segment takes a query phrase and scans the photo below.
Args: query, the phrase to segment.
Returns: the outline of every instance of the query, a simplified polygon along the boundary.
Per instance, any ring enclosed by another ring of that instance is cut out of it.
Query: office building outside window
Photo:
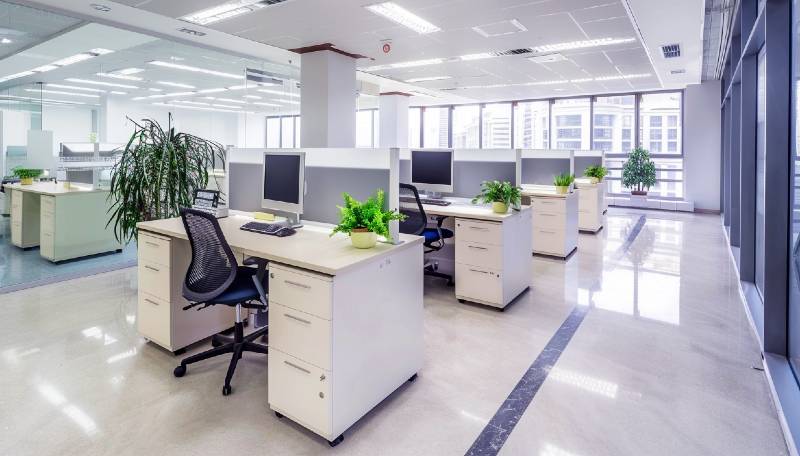
[[[526,149],[549,149],[549,140],[548,136],[549,128],[549,101],[536,101],[534,102],[522,102],[517,104],[514,109],[515,135],[514,147]]]
[[[415,107],[409,109],[409,119],[408,123],[409,127],[409,139],[408,143],[409,147],[416,148],[421,147],[420,140],[420,124],[421,108]]]
[[[294,148],[294,119],[293,115],[288,117],[281,117],[281,148]]]
[[[589,113],[590,111],[590,98],[571,98],[569,99],[556,99],[552,106],[552,122],[554,134],[551,145],[553,149],[589,149],[590,125]]]
[[[453,143],[453,148],[461,148],[476,149],[480,147],[479,135],[480,127],[480,105],[466,105],[464,106],[455,106],[452,112],[453,118],[453,135],[452,139]]]
[[[635,95],[623,95],[625,96],[596,97],[593,108],[594,123],[593,128],[593,150],[601,150],[607,153],[628,153],[632,149],[633,139],[633,118],[635,114]]]
[[[356,112],[356,148],[373,148],[373,110],[362,110]]]
[[[494,104],[488,104],[483,107],[483,133],[482,148],[502,148],[506,149],[511,148],[511,141],[512,107],[511,103],[498,103]]]
[[[423,137],[424,143],[423,147],[428,148],[445,148],[449,147],[449,107],[436,107],[432,108],[425,108],[423,112],[423,126],[424,130]]]

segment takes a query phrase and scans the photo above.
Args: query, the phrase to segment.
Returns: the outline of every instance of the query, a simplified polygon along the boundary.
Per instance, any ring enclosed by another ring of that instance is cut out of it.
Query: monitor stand
[[[291,227],[291,228],[295,229],[303,227],[300,216],[302,215],[298,213],[288,213],[286,216],[286,220],[287,226]]]
[[[421,195],[421,198],[425,199],[429,199],[444,200],[444,198],[441,192],[432,192],[428,191],[423,195]]]

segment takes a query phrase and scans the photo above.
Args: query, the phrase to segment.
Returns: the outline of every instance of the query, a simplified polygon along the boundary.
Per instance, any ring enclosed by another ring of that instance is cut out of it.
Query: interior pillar
[[[301,107],[301,144],[305,147],[335,147],[350,148],[355,147],[356,87],[356,58],[339,52],[325,49],[301,54],[301,86],[302,90]]]
[[[410,100],[410,95],[400,92],[382,93],[379,99],[379,109],[380,133],[379,140],[381,148],[408,148],[409,128],[408,124],[409,116],[408,112]]]

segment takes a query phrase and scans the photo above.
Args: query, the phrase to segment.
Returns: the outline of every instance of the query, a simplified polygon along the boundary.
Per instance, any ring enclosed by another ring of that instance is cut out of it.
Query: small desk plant
[[[574,174],[565,173],[554,176],[553,184],[556,188],[556,192],[559,194],[567,194],[569,191],[570,185],[574,182],[575,178]]]
[[[650,158],[649,152],[641,147],[637,147],[630,152],[628,159],[623,166],[622,175],[622,183],[624,187],[631,189],[631,194],[634,195],[646,196],[650,187],[656,185],[656,169],[655,164]]]
[[[584,174],[585,177],[589,177],[594,184],[600,183],[607,174],[607,168],[599,165],[590,165],[585,169]]]
[[[43,174],[43,169],[32,169],[20,167],[12,168],[12,175],[19,178],[21,185],[33,185],[33,179],[37,178]]]
[[[349,234],[353,247],[361,249],[367,249],[375,247],[378,234],[390,241],[394,241],[389,233],[388,222],[395,220],[402,221],[407,217],[394,210],[384,210],[385,195],[383,189],[378,189],[375,195],[371,196],[364,202],[360,202],[347,193],[343,193],[344,206],[338,206],[340,211],[340,223],[332,230],[331,237],[336,233]]]
[[[520,187],[514,186],[508,181],[502,181],[495,180],[493,181],[483,181],[481,185],[481,193],[472,199],[472,204],[477,204],[479,201],[485,204],[491,203],[493,212],[500,214],[506,214],[510,207],[518,209],[521,203],[521,191]]]

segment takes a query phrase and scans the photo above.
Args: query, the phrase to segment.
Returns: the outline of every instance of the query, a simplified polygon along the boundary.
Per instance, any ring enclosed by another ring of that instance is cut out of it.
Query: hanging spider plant
[[[210,176],[217,180],[211,171],[217,162],[225,169],[224,147],[220,144],[188,134],[174,131],[170,112],[166,130],[155,120],[145,119],[138,123],[129,118],[136,128],[118,162],[113,168],[109,199],[112,203],[109,210],[110,218],[106,226],[113,225],[116,238],[122,243],[138,237],[137,222],[177,217],[181,208],[191,206],[195,190],[206,188]]]

